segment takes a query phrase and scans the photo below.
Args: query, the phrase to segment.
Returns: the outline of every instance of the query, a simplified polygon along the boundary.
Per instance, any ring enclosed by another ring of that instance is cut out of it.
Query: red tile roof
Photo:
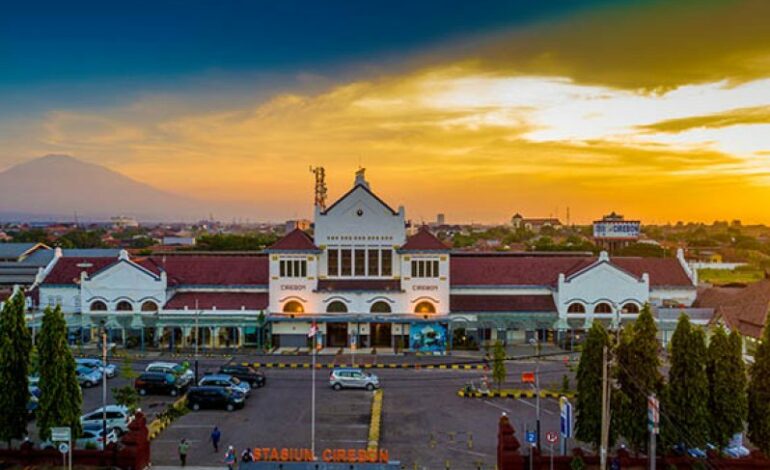
[[[218,310],[239,310],[243,307],[247,310],[262,310],[267,308],[268,304],[268,293],[238,292],[179,292],[174,295],[166,304],[164,308],[182,310],[186,307],[191,310],[195,309],[197,300],[197,308],[205,310],[210,310],[214,308]]]
[[[46,277],[43,284],[72,285],[79,283],[81,272],[85,271],[89,276],[98,271],[118,262],[118,258],[108,257],[63,257],[58,259],[51,271]]]
[[[311,237],[305,232],[297,228],[295,228],[268,248],[268,251],[318,251],[319,249],[314,243]]]
[[[345,280],[318,280],[318,290],[321,291],[400,291],[400,280],[365,280],[347,279]]]
[[[597,261],[596,257],[574,256],[511,256],[501,255],[495,256],[474,254],[464,255],[454,254],[450,260],[450,281],[453,286],[474,285],[531,285],[550,286],[558,283],[558,275],[562,273],[568,276],[588,267]],[[651,286],[655,287],[668,286],[693,287],[692,283],[678,260],[673,258],[612,257],[610,263],[640,279],[643,273],[649,273]]]
[[[706,289],[700,292],[694,304],[695,307],[716,309],[714,319],[722,319],[729,328],[738,331],[743,335],[760,338],[770,310],[770,279],[765,279],[741,289],[716,287]]]
[[[408,238],[407,242],[399,249],[402,251],[448,251],[449,247],[446,245],[429,231],[426,227],[421,227],[416,234]]]
[[[149,261],[166,271],[169,285],[235,285],[239,286],[250,285],[268,285],[269,270],[268,257],[262,254],[256,255],[169,255],[155,255]]]
[[[556,308],[552,295],[450,295],[450,312],[523,312],[555,312]]]

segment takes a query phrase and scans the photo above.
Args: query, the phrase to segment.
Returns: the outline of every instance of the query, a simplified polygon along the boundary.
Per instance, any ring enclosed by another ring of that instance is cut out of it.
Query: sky
[[[186,196],[254,207],[245,217],[277,220],[311,215],[313,181],[308,166],[325,166],[331,200],[348,190],[358,165],[365,167],[373,189],[393,206],[404,204],[411,219],[428,221],[445,212],[448,222],[505,222],[517,211],[528,217],[555,216],[584,224],[613,210],[648,223],[740,219],[745,223],[770,223],[770,2],[764,0],[594,1],[582,0],[460,1],[185,1],[14,2],[0,14],[0,169],[51,153],[66,154],[119,171],[137,180]]]

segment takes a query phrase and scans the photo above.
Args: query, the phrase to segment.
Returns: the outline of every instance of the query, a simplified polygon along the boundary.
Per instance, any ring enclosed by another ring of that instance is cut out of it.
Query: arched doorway
[[[218,343],[219,347],[227,347],[225,348],[237,347],[239,344],[239,331],[237,327],[220,327],[219,330],[218,339]]]

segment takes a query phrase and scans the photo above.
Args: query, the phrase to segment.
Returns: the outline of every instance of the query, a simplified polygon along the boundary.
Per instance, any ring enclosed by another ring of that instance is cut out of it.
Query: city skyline
[[[573,222],[588,223],[613,209],[647,223],[741,219],[745,223],[770,223],[770,173],[770,33],[761,21],[770,14],[770,5],[761,1],[657,2],[560,2],[544,10],[531,2],[515,2],[483,12],[465,11],[458,20],[459,1],[440,9],[433,3],[410,10],[403,4],[353,8],[340,2],[317,7],[296,2],[259,11],[247,6],[216,7],[198,1],[179,13],[168,5],[143,18],[143,7],[119,20],[121,12],[84,3],[65,15],[53,7],[34,28],[25,29],[33,15],[17,5],[5,19],[0,66],[9,71],[0,82],[0,169],[51,153],[66,154],[113,169],[159,189],[198,199],[254,204],[252,218],[275,219],[310,216],[312,197],[311,165],[326,166],[330,196],[344,193],[359,165],[367,168],[372,185],[385,199],[407,207],[412,220],[432,220],[443,211],[449,221],[504,222],[516,211],[530,217],[561,216],[569,206]]]

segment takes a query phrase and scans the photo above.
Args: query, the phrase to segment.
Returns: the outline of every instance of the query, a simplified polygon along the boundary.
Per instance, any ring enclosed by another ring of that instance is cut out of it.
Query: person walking
[[[218,453],[218,445],[220,441],[221,437],[221,433],[217,426],[216,425],[211,433],[210,438],[210,439],[212,443],[213,447],[215,453]]]
[[[179,444],[178,449],[179,457],[181,466],[184,467],[186,466],[186,459],[187,455],[190,445],[188,441],[184,438],[182,438]]]
[[[227,465],[229,470],[233,470],[237,460],[236,454],[234,449],[233,446],[229,446],[226,454],[224,459],[224,463]]]

